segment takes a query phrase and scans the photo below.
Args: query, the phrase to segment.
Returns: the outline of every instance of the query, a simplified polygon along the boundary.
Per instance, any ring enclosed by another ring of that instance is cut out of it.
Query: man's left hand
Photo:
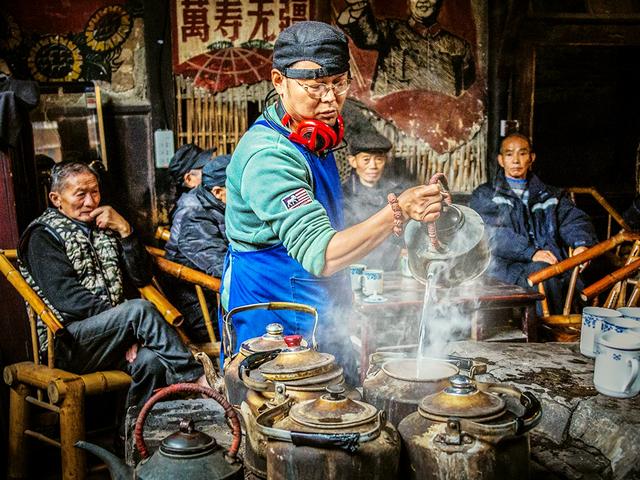
[[[91,212],[91,217],[95,219],[96,226],[101,229],[110,229],[118,232],[121,238],[124,238],[131,234],[132,229],[127,221],[117,212],[111,206],[100,206]]]

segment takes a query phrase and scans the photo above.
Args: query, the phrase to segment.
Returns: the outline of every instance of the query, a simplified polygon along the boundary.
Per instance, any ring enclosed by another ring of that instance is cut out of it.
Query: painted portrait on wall
[[[351,49],[354,83],[350,93],[382,117],[393,122],[403,133],[423,140],[438,153],[451,151],[467,141],[475,134],[485,118],[486,78],[485,47],[479,40],[485,36],[484,28],[485,6],[481,0],[409,0],[405,2],[377,0],[333,0],[334,22],[348,34],[352,42]]]

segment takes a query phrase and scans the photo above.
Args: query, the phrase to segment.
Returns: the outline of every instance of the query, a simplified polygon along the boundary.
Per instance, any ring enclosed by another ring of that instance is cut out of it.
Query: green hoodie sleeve
[[[254,153],[247,163],[242,176],[241,193],[258,218],[269,226],[281,241],[291,257],[295,259],[308,271],[316,276],[320,276],[325,264],[325,254],[328,243],[336,232],[332,227],[324,207],[314,198],[311,175],[301,154],[288,142],[279,142],[278,148],[264,148]],[[309,195],[310,200],[292,208],[286,206],[284,201],[286,197],[301,189]]]

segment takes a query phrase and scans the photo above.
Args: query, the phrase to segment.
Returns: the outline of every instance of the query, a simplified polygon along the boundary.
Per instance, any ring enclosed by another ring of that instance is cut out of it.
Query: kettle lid
[[[490,420],[501,416],[506,411],[506,404],[504,400],[496,395],[479,390],[472,379],[464,375],[455,375],[449,378],[450,385],[440,392],[426,396],[421,402],[418,410],[421,415],[432,420],[445,420],[450,417],[454,417],[481,420]]]
[[[338,429],[362,425],[376,420],[378,413],[377,408],[369,404],[351,399],[346,396],[344,386],[335,384],[326,387],[326,393],[315,399],[301,402],[292,406],[289,415],[294,421],[305,426],[320,429]]]
[[[302,336],[297,335],[284,336],[284,338],[287,348],[282,350],[275,358],[259,366],[258,370],[266,379],[274,381],[280,381],[295,380],[315,376],[329,371],[335,369],[335,357],[330,354],[317,352],[316,350],[301,345]]]
[[[249,339],[242,343],[240,349],[245,356],[248,356],[254,353],[263,352],[284,348],[286,348],[286,345],[283,334],[284,330],[282,324],[276,323],[266,325],[265,332],[262,336]]]
[[[211,451],[218,447],[215,439],[203,432],[195,429],[193,420],[183,419],[180,423],[180,430],[163,439],[160,446],[160,452],[168,456],[198,456]]]

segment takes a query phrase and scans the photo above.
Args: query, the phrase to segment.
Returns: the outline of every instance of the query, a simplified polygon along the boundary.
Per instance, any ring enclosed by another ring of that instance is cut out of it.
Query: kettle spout
[[[126,465],[123,460],[122,460],[110,452],[103,448],[88,442],[80,440],[75,443],[75,447],[84,449],[92,453],[101,459],[107,466],[113,480],[130,480],[134,478],[134,469]]]

